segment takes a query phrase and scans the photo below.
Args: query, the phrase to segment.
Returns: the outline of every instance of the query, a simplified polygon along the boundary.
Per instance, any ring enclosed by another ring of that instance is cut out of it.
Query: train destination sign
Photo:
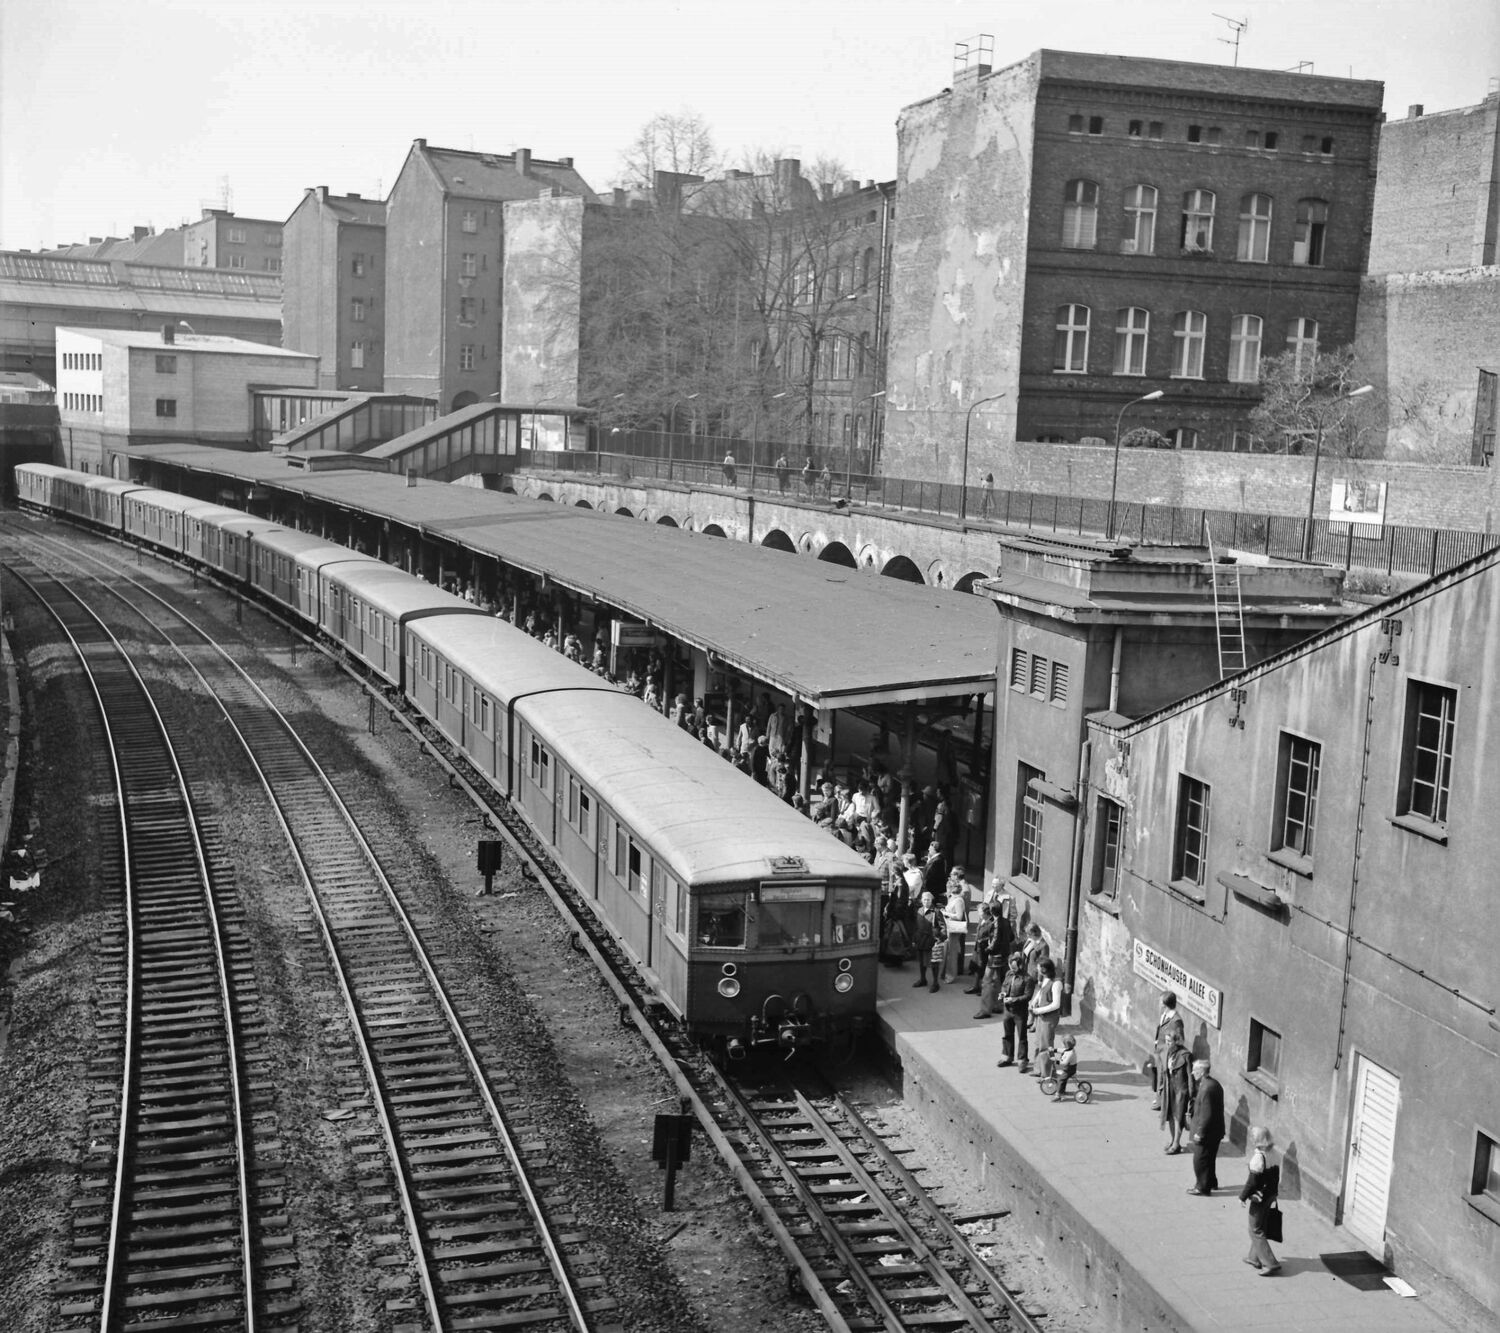
[[[1159,953],[1137,937],[1133,942],[1133,971],[1158,988],[1175,992],[1181,1006],[1202,1017],[1216,1029],[1221,1027],[1222,997],[1221,991]]]
[[[823,902],[827,886],[823,882],[805,881],[788,881],[776,883],[762,883],[760,887],[759,899],[760,903]]]

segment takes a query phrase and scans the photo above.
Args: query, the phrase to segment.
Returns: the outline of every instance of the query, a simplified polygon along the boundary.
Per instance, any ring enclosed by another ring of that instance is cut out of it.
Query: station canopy
[[[224,484],[373,516],[501,561],[601,604],[626,619],[645,623],[666,636],[705,651],[724,665],[822,710],[961,699],[995,690],[998,625],[988,598],[905,581],[792,553],[595,511],[488,490],[359,470],[305,470],[289,465],[284,456],[187,445],[153,445],[131,451],[134,471],[153,485],[222,497]],[[214,480],[212,488],[190,484],[174,470]],[[808,511],[807,522],[815,527],[820,513]]]

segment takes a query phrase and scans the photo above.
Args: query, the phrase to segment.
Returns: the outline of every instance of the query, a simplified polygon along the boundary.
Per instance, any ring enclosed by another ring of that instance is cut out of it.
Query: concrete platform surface
[[[1283,1264],[1279,1274],[1267,1278],[1240,1261],[1248,1251],[1247,1213],[1236,1198],[1246,1174],[1242,1151],[1225,1142],[1217,1161],[1220,1190],[1210,1199],[1187,1194],[1194,1181],[1189,1149],[1170,1156],[1148,1084],[1136,1067],[1067,1021],[1059,1033],[1076,1035],[1081,1074],[1095,1085],[1091,1103],[1055,1102],[1039,1093],[1035,1078],[998,1066],[1002,1036],[999,1017],[976,1021],[977,999],[952,982],[936,993],[914,987],[915,965],[880,970],[879,1017],[883,1038],[902,1062],[908,1101],[929,1103],[935,1130],[996,1184],[997,1201],[1021,1213],[1028,1207],[1044,1253],[1060,1262],[1101,1311],[1101,1327],[1260,1330],[1277,1333],[1415,1333],[1450,1329],[1419,1298],[1402,1298],[1385,1287],[1365,1292],[1329,1273],[1318,1255],[1362,1250],[1359,1241],[1294,1199],[1282,1198],[1286,1243],[1274,1247]]]

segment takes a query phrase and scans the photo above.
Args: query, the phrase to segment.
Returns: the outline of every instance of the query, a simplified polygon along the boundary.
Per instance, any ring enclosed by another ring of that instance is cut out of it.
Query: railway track
[[[834,1330],[1042,1328],[1037,1319],[994,1273],[890,1149],[847,1104],[785,1091],[742,1094],[694,1048],[684,1043],[615,945],[517,814],[490,796],[479,776],[430,729],[380,700],[443,766],[524,860],[573,927],[578,947],[591,955],[620,1001],[622,1021],[633,1022],[656,1053],[785,1256],[789,1282],[803,1291]],[[422,1032],[441,1026],[434,1017],[421,1023]]]
[[[529,1121],[525,1095],[491,1072],[437,973],[408,910],[326,775],[271,701],[208,635],[145,586],[127,580],[128,592],[110,587],[172,645],[218,703],[258,772],[298,866],[318,935],[349,1018],[351,1036],[345,1108],[356,1116],[363,1203],[377,1247],[378,1282],[394,1333],[465,1328],[604,1329],[613,1306],[563,1199],[551,1197],[546,1142]]]
[[[74,647],[98,706],[120,820],[110,891],[119,903],[116,928],[102,943],[100,1024],[108,1052],[92,1069],[91,1139],[74,1205],[68,1280],[57,1289],[61,1330],[120,1329],[141,1326],[274,1330],[297,1308],[289,1277],[276,1272],[288,1238],[276,1195],[274,1122],[254,1118],[264,1107],[267,1074],[255,1038],[257,996],[233,888],[210,872],[211,857],[162,720],[122,647],[99,620],[58,581],[33,567],[11,571],[50,612]]]

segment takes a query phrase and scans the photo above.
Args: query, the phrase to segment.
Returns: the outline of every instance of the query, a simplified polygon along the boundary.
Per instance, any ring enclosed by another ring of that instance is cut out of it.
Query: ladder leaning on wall
[[[1247,665],[1244,619],[1239,565],[1230,559],[1221,564],[1215,552],[1211,531],[1205,523],[1208,541],[1220,675],[1221,680],[1244,670]]]

